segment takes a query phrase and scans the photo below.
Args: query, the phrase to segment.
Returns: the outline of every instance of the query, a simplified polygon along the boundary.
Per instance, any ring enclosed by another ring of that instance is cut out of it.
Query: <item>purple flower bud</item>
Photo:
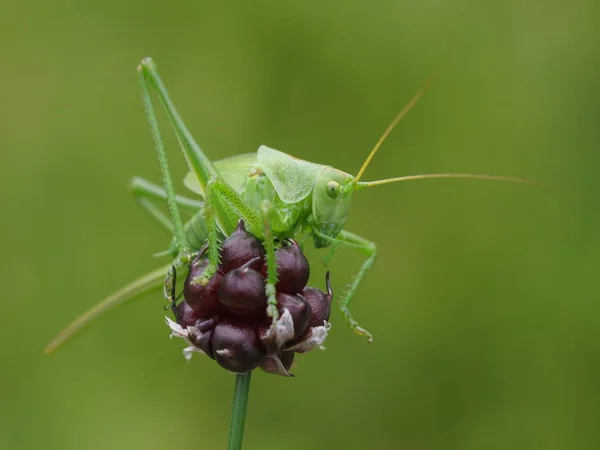
[[[222,306],[232,313],[238,316],[248,316],[253,317],[265,313],[267,305],[267,300],[265,290],[265,279],[260,273],[245,266],[232,270],[224,276],[219,289],[219,299]]]
[[[209,281],[208,284],[204,286],[194,281],[196,279],[201,276],[209,264],[208,258],[201,258],[203,255],[200,255],[191,263],[189,272],[184,285],[184,297],[189,306],[203,318],[211,317],[220,314],[221,308],[218,299],[218,293],[219,285],[223,277],[220,273],[216,273]]]
[[[176,322],[184,328],[188,327],[193,325],[200,319],[201,315],[192,309],[186,301],[183,301],[173,309],[174,314],[176,319]]]
[[[306,285],[310,274],[309,265],[297,242],[288,238],[275,253],[279,281],[275,285],[278,315],[275,320],[267,315],[266,276],[265,251],[260,240],[246,232],[244,222],[240,220],[234,233],[224,241],[219,257],[221,261],[214,276],[204,285],[199,284],[209,264],[206,254],[208,243],[203,247],[190,265],[184,288],[184,300],[173,309],[177,322],[166,319],[172,336],[183,339],[188,345],[182,350],[187,360],[195,353],[202,353],[217,361],[219,365],[234,373],[246,373],[258,367],[268,373],[291,377],[289,370],[293,364],[295,353],[304,353],[323,346],[330,328],[329,319],[332,296],[328,273],[326,278],[327,293]]]
[[[299,293],[305,287],[310,275],[310,269],[308,261],[302,252],[299,246],[295,240],[289,239],[284,246],[280,248],[275,252],[277,264],[278,281],[276,285],[276,291],[291,294]],[[265,262],[262,269],[263,275],[267,276],[267,267]]]
[[[292,317],[294,329],[294,339],[300,336],[307,330],[311,316],[311,307],[308,302],[303,299],[300,295],[291,295],[283,293],[277,293],[276,296],[278,304],[278,309],[281,315],[286,308],[288,310]]]
[[[289,372],[294,360],[295,355],[293,351],[285,351],[279,353],[268,356],[260,366],[262,370],[268,373],[273,374],[289,377],[295,376]]]
[[[308,286],[303,290],[301,294],[310,305],[312,313],[309,324],[310,327],[318,326],[322,326],[324,322],[329,320],[331,305],[333,294],[330,283],[329,276],[329,272],[326,273],[326,284],[328,292],[327,294],[313,287]]]
[[[262,259],[265,255],[265,251],[260,241],[255,237],[246,231],[243,220],[240,219],[236,229],[223,243],[221,250],[221,263],[218,268],[222,273],[226,273],[234,269],[241,267],[249,261],[258,258]],[[260,262],[256,261],[257,269],[260,267]]]
[[[258,339],[257,334],[253,326],[225,321],[220,321],[214,329],[212,333],[212,348],[214,357],[218,364],[230,371],[236,373],[247,373],[260,365],[264,360],[266,356],[265,350]]]
[[[190,332],[190,342],[203,351],[212,359],[214,359],[214,355],[212,345],[212,337],[216,322],[216,318],[212,318],[204,320],[198,321]]]

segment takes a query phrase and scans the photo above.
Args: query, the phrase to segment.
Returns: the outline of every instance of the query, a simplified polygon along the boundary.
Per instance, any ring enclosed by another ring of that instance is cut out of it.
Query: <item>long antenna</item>
[[[385,140],[402,118],[409,112],[432,82],[433,76],[431,74],[423,86],[413,97],[409,102],[400,112],[387,128],[382,135],[366,159],[358,173],[353,180],[351,184],[355,184],[359,181],[370,162]]]
[[[538,184],[533,182],[514,177],[498,176],[481,174],[459,173],[441,173],[439,174],[432,174],[412,175],[366,182],[358,182],[356,188],[358,189],[397,182],[414,180],[438,178],[450,178],[473,179],[477,179],[509,182],[521,184]]]

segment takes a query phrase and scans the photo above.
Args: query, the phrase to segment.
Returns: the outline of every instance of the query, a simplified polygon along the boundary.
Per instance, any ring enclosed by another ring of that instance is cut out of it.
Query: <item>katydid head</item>
[[[313,236],[315,247],[322,248],[331,244],[330,238],[335,238],[343,228],[348,215],[351,199],[352,189],[348,189],[354,179],[351,175],[330,167],[326,167],[318,178],[315,184],[312,198]]]

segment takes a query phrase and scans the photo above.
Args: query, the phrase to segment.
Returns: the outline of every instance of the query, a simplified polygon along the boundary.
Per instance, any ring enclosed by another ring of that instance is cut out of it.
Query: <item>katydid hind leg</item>
[[[182,221],[178,206],[176,200],[176,194],[172,178],[169,169],[166,152],[160,131],[158,125],[156,114],[153,106],[149,88],[148,75],[140,66],[138,69],[138,77],[144,109],[149,123],[161,174],[163,185],[166,192],[167,202],[171,219],[172,229],[177,252],[186,253],[188,249]]]
[[[165,266],[144,275],[138,278],[109,296],[92,308],[80,316],[58,334],[48,345],[45,349],[43,353],[48,354],[54,351],[68,340],[102,315],[122,304],[137,299],[143,295],[159,289],[163,283],[163,279],[170,266]]]

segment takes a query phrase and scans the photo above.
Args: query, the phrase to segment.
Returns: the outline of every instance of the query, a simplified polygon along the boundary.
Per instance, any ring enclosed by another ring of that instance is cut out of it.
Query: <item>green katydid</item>
[[[366,257],[353,281],[337,302],[346,322],[359,334],[372,338],[370,333],[358,325],[349,311],[349,305],[376,256],[376,244],[344,229],[353,193],[364,188],[395,182],[431,178],[471,178],[525,183],[517,178],[486,175],[450,173],[405,176],[368,182],[359,181],[365,170],[385,139],[396,125],[421,97],[427,86],[422,87],[387,128],[355,176],[329,166],[302,160],[262,145],[256,153],[241,154],[213,162],[205,155],[191,135],[176,110],[151,58],[145,58],[138,67],[138,75],[144,107],[150,126],[158,158],[163,184],[162,188],[138,177],[131,181],[131,190],[138,203],[158,222],[173,233],[173,241],[169,252],[174,259],[173,263],[138,278],[109,297],[68,326],[48,346],[44,352],[50,353],[90,322],[109,309],[163,286],[167,300],[175,302],[175,282],[178,274],[187,269],[189,263],[201,248],[208,242],[209,267],[196,282],[205,284],[216,271],[219,257],[219,243],[234,230],[241,217],[247,230],[263,241],[266,251],[267,270],[266,287],[268,298],[267,314],[275,321],[277,317],[275,286],[277,280],[275,248],[283,238],[312,237],[316,248],[333,247],[329,259],[340,244],[361,251]],[[200,197],[199,201],[176,195],[151,98],[151,88],[155,91],[173,128],[190,170],[183,183]],[[170,217],[166,216],[157,205],[156,201],[166,201]],[[179,210],[190,212],[191,218],[184,225]]]

